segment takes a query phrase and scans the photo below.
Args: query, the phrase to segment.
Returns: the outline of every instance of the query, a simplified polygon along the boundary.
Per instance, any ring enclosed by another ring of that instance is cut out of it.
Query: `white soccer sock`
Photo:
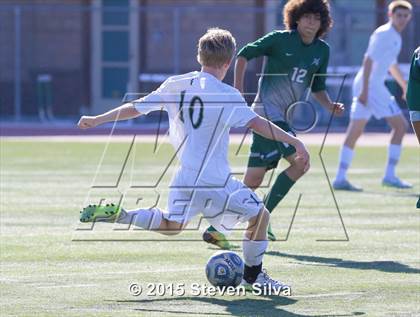
[[[388,150],[388,160],[385,173],[385,178],[394,178],[396,177],[395,173],[395,169],[401,155],[402,146],[400,145],[394,144],[390,144]]]
[[[120,216],[117,220],[118,223],[127,224],[132,224],[138,227],[143,228],[147,230],[154,230],[159,229],[162,219],[162,211],[158,208],[152,208],[148,209],[140,209],[122,212]]]
[[[245,237],[244,236],[243,245],[243,252],[245,264],[250,267],[253,266],[259,265],[262,263],[262,259],[268,245],[268,241],[267,240],[259,241],[250,240]]]
[[[336,178],[337,181],[342,181],[346,179],[347,177],[347,171],[352,161],[354,154],[354,150],[344,145],[343,146],[340,155],[340,160]]]

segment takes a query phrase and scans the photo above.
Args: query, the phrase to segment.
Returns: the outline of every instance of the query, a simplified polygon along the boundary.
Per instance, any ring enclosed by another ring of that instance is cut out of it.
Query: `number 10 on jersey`
[[[194,96],[191,100],[188,108],[189,118],[191,122],[193,128],[195,129],[199,128],[202,122],[203,118],[203,110],[204,112],[203,105],[204,107],[203,102],[200,97],[196,96]],[[181,92],[181,99],[179,105],[179,112],[180,120],[184,123],[185,123],[184,114],[184,101],[186,92],[185,90]],[[195,121],[194,119],[194,113],[196,105],[197,103],[198,105],[199,110],[198,117]]]

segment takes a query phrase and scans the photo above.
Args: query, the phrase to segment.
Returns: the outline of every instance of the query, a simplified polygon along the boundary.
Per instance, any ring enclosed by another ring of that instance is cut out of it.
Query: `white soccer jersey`
[[[205,72],[191,72],[184,75],[169,77],[158,89],[147,96],[134,102],[136,109],[141,113],[145,114],[151,111],[163,109],[168,112],[170,124],[170,138],[181,163],[181,168],[196,172],[198,182],[218,185],[225,184],[231,173],[228,160],[229,131],[231,127],[245,126],[249,121],[257,116],[248,106],[238,90],[222,82],[212,75]]]
[[[377,28],[371,36],[369,41],[369,45],[365,55],[371,58],[373,62],[372,69],[369,81],[369,86],[376,87],[379,85],[383,86],[390,66],[397,63],[397,58],[400,52],[402,43],[401,36],[392,25],[390,22]],[[363,67],[361,67],[355,78],[354,87],[354,94],[359,95],[361,91],[363,78]]]
[[[361,104],[358,99],[363,87],[363,67],[361,67],[356,76],[353,85],[353,100],[351,108],[351,118],[355,120],[367,120],[373,115],[378,119],[400,115],[401,111],[394,98],[385,85],[385,80],[388,72],[391,65],[396,64],[401,47],[401,37],[390,22],[376,29],[370,38],[369,45],[365,55],[369,57],[373,61],[371,73],[369,80],[368,99],[366,104]]]

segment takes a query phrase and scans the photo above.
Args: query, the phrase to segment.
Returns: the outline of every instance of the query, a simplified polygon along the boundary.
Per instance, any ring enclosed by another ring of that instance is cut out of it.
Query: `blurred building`
[[[118,104],[127,92],[149,92],[167,75],[190,71],[199,68],[196,58],[196,42],[207,28],[216,26],[229,29],[237,39],[238,47],[254,40],[272,29],[282,27],[281,11],[286,1],[278,0],[15,0],[11,1],[3,0],[0,5],[0,113],[2,117],[13,116],[18,112],[23,116],[37,116],[39,105],[43,101],[39,83],[40,78],[51,78],[44,84],[51,93],[54,115],[59,116],[75,116],[82,112],[100,112]],[[377,24],[384,22],[387,0],[331,0],[335,22],[334,30],[326,37],[332,48],[331,65],[359,65],[371,33]],[[418,28],[420,0],[412,1],[416,6],[415,20],[404,34],[404,45],[400,60],[407,62],[414,47],[420,43],[420,32],[413,32]],[[255,93],[257,78],[255,74],[260,72],[261,61],[251,62],[247,79],[247,90]],[[232,70],[226,78],[226,82],[232,83]]]

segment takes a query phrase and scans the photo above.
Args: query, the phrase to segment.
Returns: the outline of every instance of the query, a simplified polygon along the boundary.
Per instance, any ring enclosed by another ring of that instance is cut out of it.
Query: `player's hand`
[[[298,141],[294,144],[292,145],[295,147],[296,151],[296,160],[298,161],[302,161],[302,162],[304,165],[304,171],[305,173],[308,169],[309,171],[310,163],[310,157],[309,153],[306,148],[304,144],[304,143],[299,140],[296,140]]]
[[[77,124],[80,129],[86,129],[96,127],[98,124],[96,116],[82,116]]]
[[[401,98],[405,101],[408,101],[406,99],[407,91],[407,87],[406,87],[402,89],[403,91]]]
[[[367,91],[364,91],[364,89],[360,95],[359,94],[358,100],[361,104],[366,106],[367,104],[368,95]]]
[[[343,103],[339,103],[333,102],[331,105],[331,112],[335,113],[334,114],[334,115],[339,116],[343,115],[344,111],[345,111],[345,107]]]

